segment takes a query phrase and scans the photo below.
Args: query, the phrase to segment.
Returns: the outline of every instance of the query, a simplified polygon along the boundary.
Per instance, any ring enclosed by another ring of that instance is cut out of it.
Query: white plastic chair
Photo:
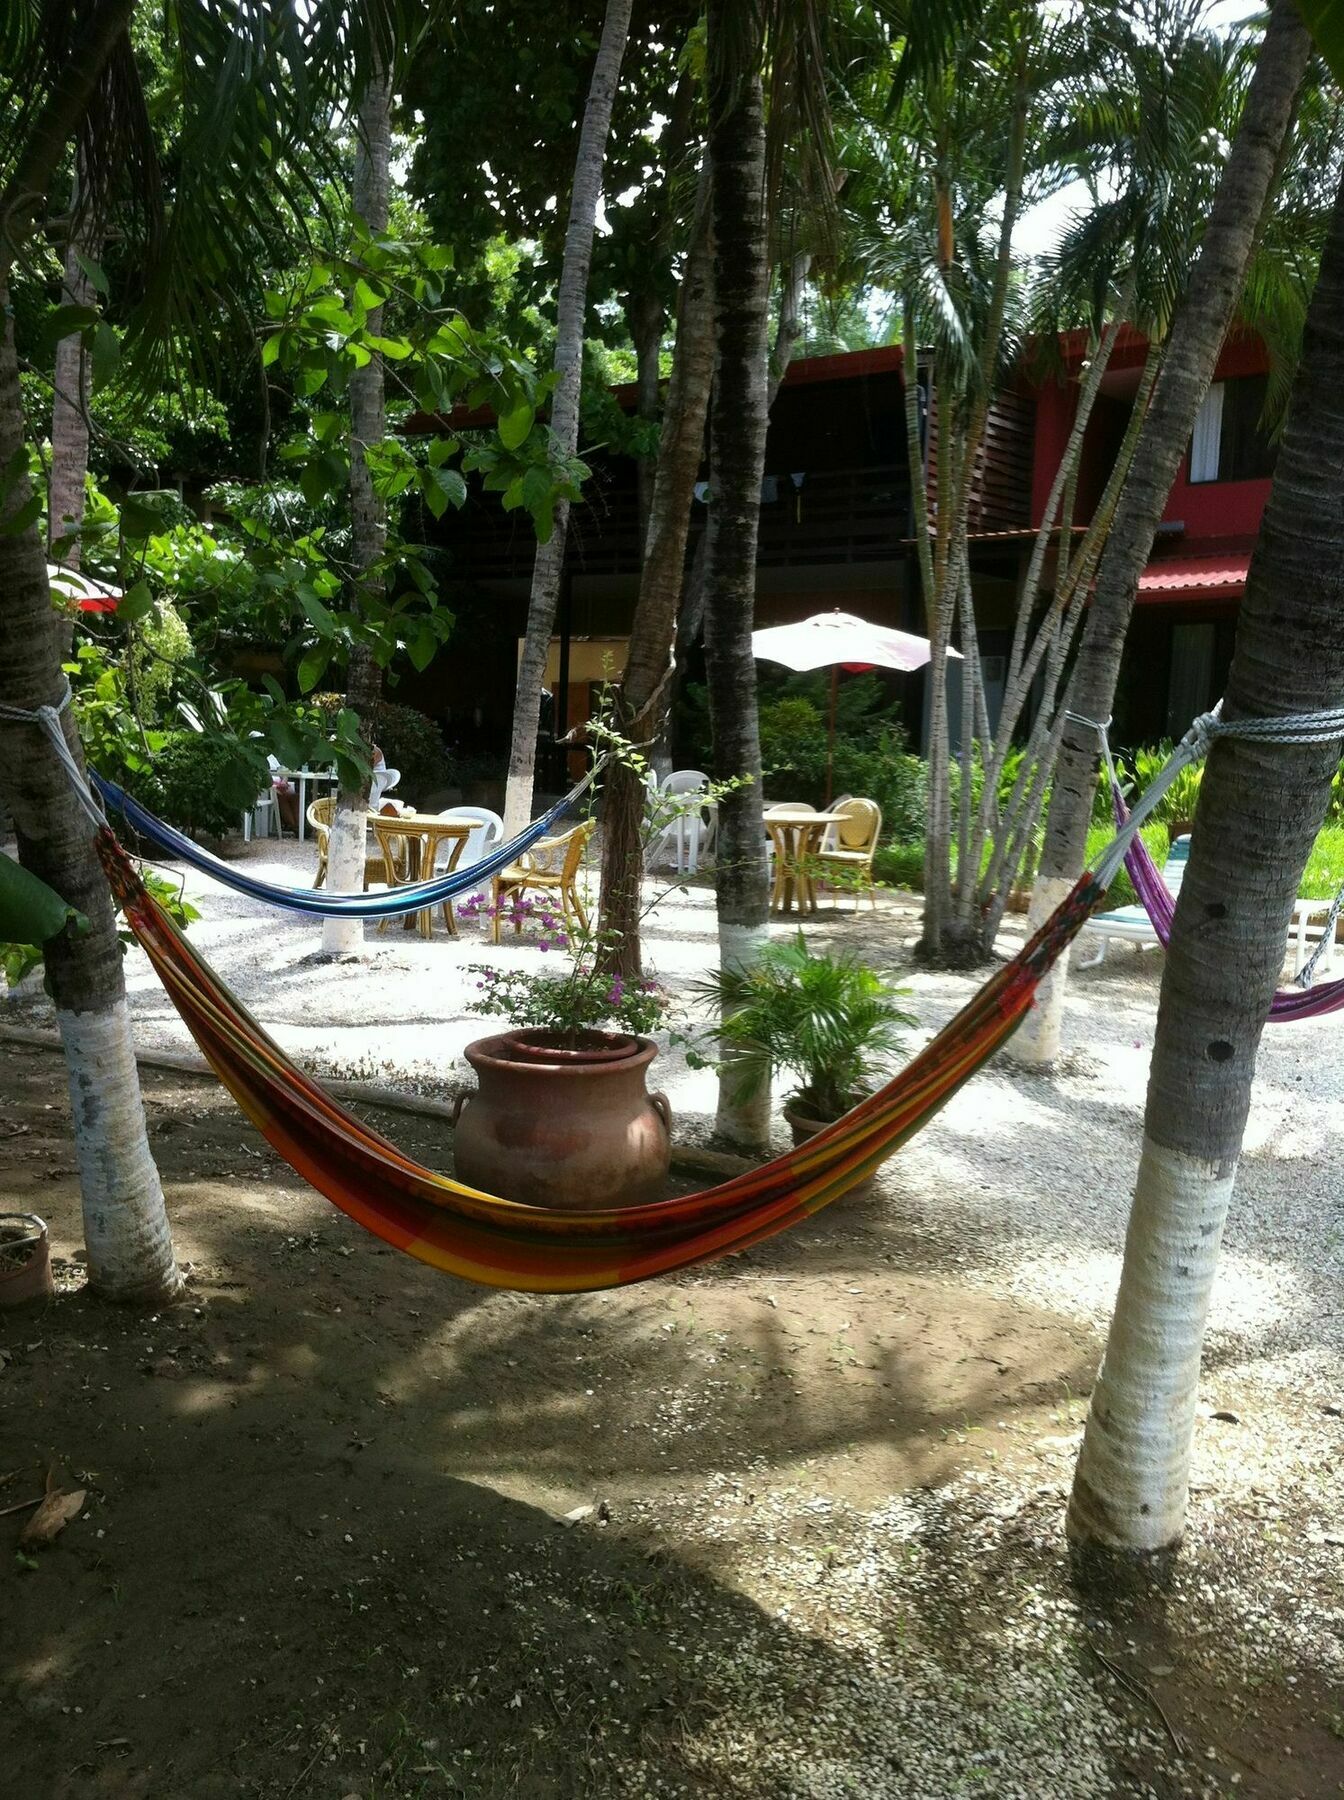
[[[504,826],[501,816],[488,809],[464,805],[446,809],[437,816],[446,821],[472,822],[473,828],[464,845],[456,865],[457,869],[463,870],[481,861],[488,851],[503,838]]]
[[[398,785],[401,778],[401,770],[381,766],[373,768],[370,789],[370,808],[376,811],[384,796]]]
[[[669,816],[646,851],[646,866],[655,867],[667,863],[675,867],[678,873],[696,873],[701,859],[711,851],[716,834],[717,816],[715,807],[681,805]],[[685,797],[705,790],[709,786],[708,776],[699,770],[672,771],[656,789],[650,777],[651,799],[655,808],[660,800],[684,801]]]
[[[267,761],[271,771],[272,783],[268,789],[259,794],[251,809],[243,814],[242,827],[244,842],[249,842],[252,837],[266,838],[270,836],[273,824],[275,837],[283,837],[283,829],[274,787],[274,778],[281,766],[274,755],[268,754]]]

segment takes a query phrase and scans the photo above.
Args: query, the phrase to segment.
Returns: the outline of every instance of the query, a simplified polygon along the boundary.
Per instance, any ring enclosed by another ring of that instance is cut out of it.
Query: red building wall
[[[1269,479],[1190,484],[1187,450],[1164,510],[1163,521],[1184,524],[1186,538],[1254,538],[1270,489]],[[1037,526],[1043,516],[1053,481],[1065,451],[1075,415],[1085,347],[1080,334],[1071,334],[1064,344],[1065,374],[1045,377],[1036,388],[1036,424],[1032,484],[1032,523]],[[1119,418],[1097,417],[1108,412],[1105,386],[1085,439],[1079,479],[1078,523],[1086,523],[1099,497],[1113,461]],[[1216,366],[1215,380],[1266,372],[1268,366],[1267,350],[1257,335],[1241,332],[1226,343]],[[1141,334],[1124,330],[1108,365],[1106,387],[1131,382],[1144,361],[1147,345]]]

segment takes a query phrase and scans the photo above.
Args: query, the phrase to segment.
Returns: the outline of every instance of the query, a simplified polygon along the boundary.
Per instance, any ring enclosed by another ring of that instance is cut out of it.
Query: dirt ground
[[[1322,1537],[1315,1501],[1287,1486],[1256,1508],[1196,1494],[1190,1541],[1169,1587],[1103,1599],[1073,1586],[1062,1546],[1061,1507],[1099,1344],[1092,1328],[1062,1314],[975,1292],[884,1187],[719,1268],[618,1293],[555,1300],[475,1291],[384,1249],[298,1182],[211,1082],[147,1072],[145,1105],[190,1288],[186,1303],[152,1318],[109,1309],[82,1292],[79,1210],[60,1058],[0,1045],[0,1162],[5,1206],[36,1210],[51,1222],[60,1294],[54,1303],[0,1314],[0,1510],[40,1494],[48,1469],[89,1488],[85,1512],[36,1557],[16,1551],[25,1511],[0,1518],[0,1789],[16,1799],[399,1800],[403,1797],[797,1796],[1330,1795],[1344,1794],[1344,1700],[1328,1683],[1344,1632],[1344,1536]],[[378,1123],[423,1160],[450,1167],[452,1135],[433,1121],[396,1115]],[[1322,1641],[1319,1659],[1297,1654],[1303,1621]]]

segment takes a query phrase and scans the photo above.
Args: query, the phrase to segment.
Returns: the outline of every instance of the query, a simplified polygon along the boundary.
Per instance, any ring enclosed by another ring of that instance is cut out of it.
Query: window
[[[1273,473],[1276,451],[1262,423],[1269,378],[1263,374],[1225,380],[1212,384],[1197,415],[1189,452],[1189,479],[1192,484],[1265,478]]]

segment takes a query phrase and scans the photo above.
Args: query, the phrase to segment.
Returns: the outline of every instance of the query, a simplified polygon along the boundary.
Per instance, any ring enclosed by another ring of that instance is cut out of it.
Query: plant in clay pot
[[[478,1079],[478,1089],[458,1100],[455,1160],[458,1177],[489,1191],[530,1204],[587,1210],[646,1203],[662,1197],[670,1162],[671,1116],[666,1096],[646,1090],[646,1073],[658,1051],[651,1035],[667,1014],[667,995],[652,978],[631,983],[602,967],[607,935],[585,926],[572,934],[558,914],[524,897],[502,902],[503,915],[511,922],[538,926],[537,949],[560,953],[561,965],[556,971],[474,964],[478,995],[468,1010],[507,1021],[508,1030],[470,1043],[464,1052]],[[493,912],[481,895],[458,910],[467,918]]]
[[[908,992],[894,987],[852,953],[814,955],[800,931],[794,940],[771,943],[753,965],[721,969],[696,987],[697,995],[719,1019],[710,1029],[715,1037],[731,1037],[735,1051],[735,1075],[739,1068],[749,1081],[769,1083],[774,1073],[787,1071],[799,1081],[783,1106],[796,1143],[802,1142],[844,1114],[869,1093],[874,1065],[902,1053],[903,1031],[918,1022],[896,1003]]]

